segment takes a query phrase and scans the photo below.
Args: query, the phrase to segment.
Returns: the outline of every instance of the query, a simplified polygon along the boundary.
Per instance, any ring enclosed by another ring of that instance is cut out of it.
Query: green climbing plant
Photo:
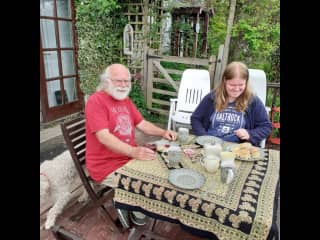
[[[123,63],[122,54],[122,30],[125,24],[125,18],[118,14],[121,12],[121,5],[115,0],[104,1],[106,0],[87,1],[75,0],[76,14],[76,25],[78,40],[78,61],[79,67],[80,87],[85,94],[91,94],[95,89],[98,83],[98,76],[107,65],[116,62]]]

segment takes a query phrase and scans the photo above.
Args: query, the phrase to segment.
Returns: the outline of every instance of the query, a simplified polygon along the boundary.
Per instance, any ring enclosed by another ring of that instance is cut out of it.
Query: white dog
[[[72,195],[71,196],[72,187],[74,187],[75,180],[79,177],[75,167],[74,163],[68,150],[66,150],[52,160],[47,160],[43,162],[40,166],[40,201],[52,201],[53,203],[52,207],[48,212],[46,221],[45,225],[45,229],[50,229],[55,223],[56,219],[62,212],[64,208],[68,203],[71,199]],[[86,201],[88,198],[87,192],[85,190],[82,195],[79,197],[78,201]]]

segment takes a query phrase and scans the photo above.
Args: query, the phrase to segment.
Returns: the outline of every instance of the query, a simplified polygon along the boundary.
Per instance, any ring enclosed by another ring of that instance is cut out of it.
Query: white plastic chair
[[[191,115],[198,105],[204,96],[210,92],[210,76],[208,70],[198,69],[187,69],[183,72],[178,93],[178,98],[170,99],[170,108],[167,128],[170,129],[176,130],[177,125],[182,125],[186,127],[191,128],[191,123],[190,119]]]
[[[267,91],[267,84],[266,75],[264,71],[263,70],[255,69],[249,69],[249,86],[254,93],[261,99],[264,105],[265,105],[266,101]],[[259,144],[261,148],[264,148],[265,147],[265,143],[266,139],[262,140],[260,144]],[[266,106],[266,110],[269,116],[270,109],[271,108]]]

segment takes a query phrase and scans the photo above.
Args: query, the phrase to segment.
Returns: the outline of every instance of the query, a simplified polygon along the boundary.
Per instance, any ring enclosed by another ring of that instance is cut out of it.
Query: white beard
[[[131,88],[131,83],[129,87],[119,87],[115,86],[111,83],[109,83],[108,86],[107,92],[114,98],[117,100],[123,100],[129,95]]]

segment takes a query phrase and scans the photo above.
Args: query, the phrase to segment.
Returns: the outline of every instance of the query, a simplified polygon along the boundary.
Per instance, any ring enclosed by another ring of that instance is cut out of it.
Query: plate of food
[[[212,145],[216,144],[220,144],[222,145],[224,141],[221,139],[217,137],[208,135],[203,135],[205,136],[198,136],[195,140],[196,143],[203,146],[206,144],[210,144]]]
[[[239,160],[248,161],[252,161],[263,160],[264,158],[264,151],[261,149],[252,145],[251,143],[245,142],[247,143],[243,143],[232,145],[229,148],[231,152],[235,153],[235,158]]]
[[[170,183],[177,187],[190,190],[193,189],[201,188],[205,182],[205,178],[200,172],[190,169],[185,168],[182,168],[178,169],[170,170],[169,173],[168,179]]]

